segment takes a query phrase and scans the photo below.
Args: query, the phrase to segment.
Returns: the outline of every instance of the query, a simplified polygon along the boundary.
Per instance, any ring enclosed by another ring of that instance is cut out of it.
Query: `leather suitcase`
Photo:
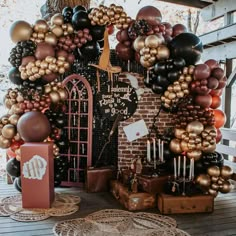
[[[175,196],[164,194],[160,194],[158,197],[157,202],[158,208],[161,214],[173,214],[194,213],[206,213],[213,212],[214,208],[214,197],[210,195],[200,195],[188,197],[189,196]]]
[[[87,192],[93,193],[96,192],[108,192],[109,190],[109,183],[111,179],[115,179],[116,177],[116,172],[115,168],[111,167],[104,167],[98,168],[90,167],[87,169],[86,178],[86,188]]]
[[[156,207],[156,198],[154,194],[144,193],[145,192],[135,193],[129,192],[127,187],[126,187],[121,183],[116,180],[112,180],[110,183],[111,189],[111,191],[113,195],[124,207],[130,211],[145,210],[145,209],[154,208]]]

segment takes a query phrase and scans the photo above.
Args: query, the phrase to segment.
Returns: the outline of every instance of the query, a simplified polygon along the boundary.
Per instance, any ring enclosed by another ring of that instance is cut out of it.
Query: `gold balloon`
[[[10,29],[10,34],[11,40],[15,43],[22,41],[25,41],[30,39],[32,32],[33,31],[31,26],[28,22],[24,21],[17,21],[13,23]]]
[[[227,166],[223,166],[223,168],[222,166],[220,171],[221,173],[221,177],[226,180],[231,178],[231,177],[233,173],[233,169],[231,167]]]
[[[203,174],[199,174],[201,175],[197,176],[196,181],[199,185],[205,188],[208,188],[211,184],[211,180],[209,175]]]
[[[157,48],[160,42],[160,41],[157,35],[150,35],[146,37],[145,42],[145,47],[153,48]]]
[[[11,124],[9,124],[5,125],[2,129],[2,135],[4,138],[11,139],[15,136],[16,132],[16,128],[15,126]]]
[[[182,140],[180,144],[181,149],[184,153],[185,152],[189,151],[188,144],[186,141]]]
[[[207,173],[211,176],[215,177],[219,177],[220,175],[220,168],[217,166],[212,166],[207,169]]]
[[[214,176],[212,176],[211,179],[212,182],[215,183],[217,182],[219,178]]]
[[[60,96],[58,92],[56,91],[51,91],[49,94],[50,98],[52,103],[59,103],[60,99]]]
[[[218,191],[210,188],[208,191],[208,193],[214,197],[214,198],[218,195]]]
[[[183,153],[182,152],[182,150],[180,144],[180,140],[175,138],[171,140],[170,145],[171,146],[169,146],[171,151],[177,154]]]
[[[57,39],[56,35],[51,32],[50,32],[48,33],[47,33],[44,40],[45,40],[45,42],[50,44],[54,46],[57,45]]]
[[[140,58],[140,63],[142,66],[147,68],[152,66],[152,65],[149,61],[145,60],[144,59],[142,55]]]
[[[169,58],[170,54],[169,48],[164,45],[160,45],[159,47],[158,45],[157,51],[158,51],[156,56],[158,60],[167,59]]]
[[[204,129],[204,127],[202,123],[198,121],[193,121],[189,123],[186,128],[186,131],[190,133],[192,132],[198,134],[200,134]]]
[[[36,21],[34,27],[34,31],[42,33],[47,33],[49,29],[49,27],[47,23],[44,19],[40,19]]]
[[[220,186],[216,183],[212,183],[211,185],[211,189],[218,191],[218,190]]]
[[[174,130],[174,134],[176,138],[181,139],[182,139],[182,134],[187,131],[183,130],[185,129],[175,128]]]
[[[135,51],[139,52],[143,47],[144,49],[145,43],[145,38],[147,37],[143,36],[139,36],[134,40],[133,44],[133,48],[134,46]]]
[[[21,137],[19,133],[17,133],[14,137],[15,142],[16,141],[20,141],[21,139]]]
[[[4,125],[8,124],[9,122],[9,117],[6,115],[2,116],[0,119],[1,119],[1,123]]]
[[[216,144],[212,144],[214,145],[210,145],[206,147],[201,148],[203,149],[201,150],[206,153],[213,153],[216,149]]]
[[[51,25],[59,25],[59,26],[63,24],[64,22],[64,21],[63,17],[61,13],[57,13],[53,15],[51,19]]]
[[[67,99],[68,95],[65,89],[58,89],[57,91],[59,94],[61,100],[65,101]]]
[[[191,159],[192,159],[192,158],[196,161],[200,159],[202,155],[202,152],[199,150],[195,150],[191,151],[188,151],[187,153],[187,157]]]
[[[10,147],[11,143],[11,141],[10,140],[5,138],[1,135],[0,138],[0,148],[6,149]]]
[[[55,37],[59,37],[63,35],[63,29],[58,25],[54,25],[51,29],[52,33],[55,35],[57,36]]]
[[[222,185],[220,186],[219,191],[222,193],[227,193],[231,191],[232,187],[231,183],[228,181],[224,181]]]

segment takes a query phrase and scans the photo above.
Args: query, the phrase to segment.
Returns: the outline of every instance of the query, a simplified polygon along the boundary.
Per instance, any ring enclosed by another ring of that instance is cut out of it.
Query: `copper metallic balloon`
[[[209,175],[213,177],[219,177],[220,175],[220,168],[217,166],[212,166],[208,168],[207,171],[208,175]]]
[[[220,186],[216,183],[212,183],[211,185],[211,189],[218,191]]]
[[[157,35],[150,35],[146,37],[145,42],[145,47],[153,48],[157,48],[159,44],[159,39]]]
[[[18,121],[18,119],[21,117],[19,115],[15,114],[14,114],[9,117],[9,121],[12,125],[16,125]]]
[[[219,178],[214,176],[213,177],[212,175],[211,180],[213,183],[217,183],[217,182]]]
[[[181,139],[182,139],[182,134],[186,132],[184,129],[176,128],[174,130],[174,134],[176,138]]]
[[[168,59],[170,55],[170,51],[168,47],[164,45],[160,45],[159,47],[158,45],[158,51],[156,56],[158,59],[159,60]]]
[[[196,161],[200,159],[202,155],[202,154],[201,150],[192,150],[194,151],[189,151],[187,152],[187,156],[189,159],[193,159],[192,158]]]
[[[222,193],[227,193],[231,191],[232,187],[231,183],[228,181],[224,181],[222,185],[220,186],[219,191]]]
[[[49,27],[47,23],[44,19],[40,19],[36,21],[34,27],[34,31],[43,33],[47,33],[49,29]]]
[[[191,122],[187,125],[186,130],[186,131],[190,133],[191,132],[198,134],[200,134],[204,129],[204,127],[202,123],[198,121],[194,121],[192,122]]]
[[[15,126],[11,124],[9,124],[5,125],[2,129],[2,136],[8,139],[11,139],[15,136],[16,132],[16,128]]]
[[[231,178],[231,177],[233,173],[233,169],[231,167],[227,166],[223,166],[223,168],[222,166],[220,171],[221,173],[221,177],[226,180]]]
[[[216,149],[216,144],[215,143],[210,145],[206,147],[204,147],[203,146],[202,151],[206,153],[213,153]]]
[[[210,188],[208,191],[208,193],[214,197],[216,197],[218,195],[218,191]]]
[[[64,21],[63,17],[61,13],[57,13],[53,15],[51,19],[51,25],[59,25],[59,26],[63,24],[64,22]]]
[[[135,51],[139,52],[143,47],[144,49],[145,43],[145,38],[147,37],[143,36],[139,36],[134,40],[133,44],[133,48],[134,46]]]
[[[178,154],[182,153],[182,150],[180,144],[180,140],[175,138],[171,140],[170,145],[169,147],[172,152]]]
[[[47,33],[44,40],[45,42],[50,44],[54,46],[58,45],[57,44],[57,38],[55,34],[51,32],[50,32],[48,33]]]
[[[208,188],[211,184],[211,180],[209,175],[203,174],[199,174],[201,175],[197,176],[196,181],[199,185],[205,188]]]
[[[32,32],[33,31],[31,26],[28,22],[24,21],[17,21],[13,23],[10,28],[10,34],[11,40],[15,43],[22,41],[25,41],[30,39]]]
[[[6,138],[1,135],[0,138],[0,148],[6,149],[10,147],[11,143],[11,141],[10,140]]]

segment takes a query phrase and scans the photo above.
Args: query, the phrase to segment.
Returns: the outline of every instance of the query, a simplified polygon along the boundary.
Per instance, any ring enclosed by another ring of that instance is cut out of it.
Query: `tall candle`
[[[161,159],[161,143],[159,138],[158,140],[158,155],[160,161]]]
[[[194,179],[194,164],[195,160],[193,158],[192,160],[192,179]]]
[[[176,158],[174,158],[174,179],[178,178],[177,177],[177,173],[176,164]]]
[[[180,170],[181,160],[181,156],[178,156],[178,168],[177,166],[178,170],[177,173],[177,177],[180,177]]]
[[[189,172],[189,180],[191,180],[192,176],[192,159],[190,159],[190,163]]]
[[[187,176],[186,175],[186,156],[184,156],[183,163],[183,177]]]
[[[152,138],[153,144],[153,159],[156,160],[156,142],[155,138]]]
[[[147,140],[147,161],[150,162],[151,162],[151,153],[150,142],[151,141]]]
[[[164,142],[162,140],[161,145],[161,162],[165,161],[164,160],[163,153],[164,155]]]

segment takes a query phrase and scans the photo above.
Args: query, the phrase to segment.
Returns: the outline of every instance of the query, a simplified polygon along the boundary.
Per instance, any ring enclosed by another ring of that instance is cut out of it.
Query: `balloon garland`
[[[8,73],[9,80],[18,87],[13,89],[9,89],[5,97],[4,104],[9,110],[8,114],[0,117],[0,147],[6,149],[10,157],[15,157],[20,162],[19,148],[25,141],[40,140],[54,141],[55,169],[55,184],[60,184],[60,174],[64,175],[68,164],[65,158],[58,155],[60,149],[65,151],[68,147],[66,135],[60,130],[66,125],[64,114],[64,103],[67,98],[67,94],[59,81],[65,73],[70,71],[75,59],[82,60],[94,60],[99,56],[104,34],[106,27],[111,34],[115,26],[118,30],[116,37],[118,41],[115,50],[120,59],[126,61],[135,61],[146,69],[151,78],[144,84],[161,97],[163,111],[173,112],[174,137],[170,141],[169,150],[177,155],[184,154],[190,159],[199,160],[215,153],[216,144],[222,137],[220,129],[226,121],[225,113],[219,109],[221,102],[221,95],[227,80],[224,71],[216,61],[212,59],[198,65],[203,49],[201,41],[195,34],[189,33],[184,25],[178,23],[172,26],[169,22],[162,22],[161,12],[153,6],[148,6],[141,8],[134,19],[128,16],[121,6],[112,4],[108,7],[101,4],[98,8],[87,9],[82,6],[66,7],[61,12],[52,16],[50,23],[40,18],[32,25],[24,21],[15,21],[10,28],[10,38],[17,45],[11,50],[9,60],[12,66]],[[41,119],[38,137],[34,137],[32,130],[28,129],[26,124],[30,123],[34,124],[36,117]],[[9,162],[9,174],[18,179],[19,173],[11,173],[11,167],[16,168],[17,164]],[[210,187],[208,177],[212,175],[210,170],[203,181],[196,181]],[[20,188],[20,180],[16,179],[15,187]],[[215,196],[214,187],[208,192]],[[227,187],[218,187],[224,192]],[[220,166],[221,172],[224,173],[224,167]]]

